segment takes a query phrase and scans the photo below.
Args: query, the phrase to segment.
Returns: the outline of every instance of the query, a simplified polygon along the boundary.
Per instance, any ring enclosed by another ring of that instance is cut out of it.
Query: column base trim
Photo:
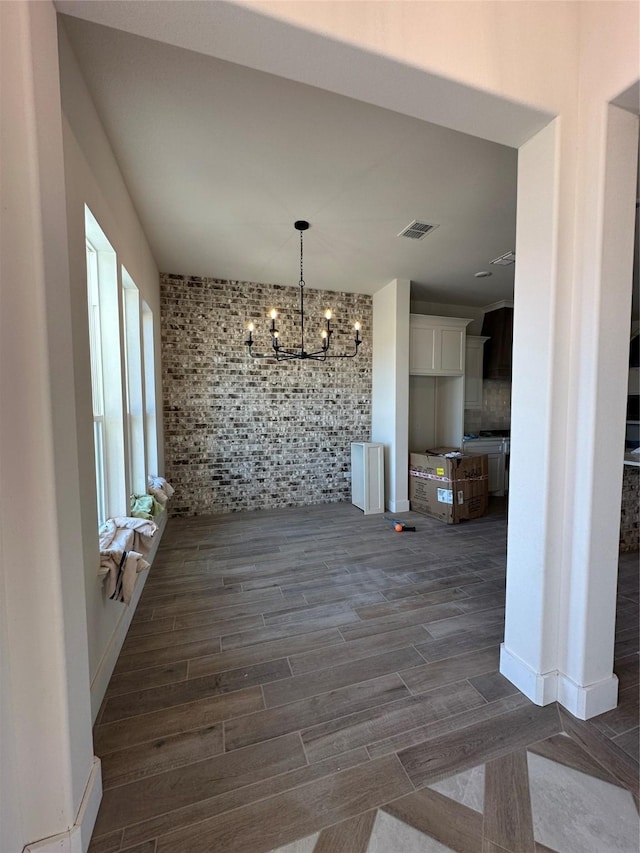
[[[599,715],[616,707],[618,702],[618,678],[614,675],[597,683],[585,686],[579,686],[566,675],[560,674],[558,680],[558,694],[557,701],[575,717],[581,720],[586,720]]]
[[[556,701],[575,717],[583,721],[599,715],[616,707],[618,699],[618,678],[613,674],[608,678],[596,683],[581,687],[566,675],[556,670],[541,674],[536,672],[527,664],[514,654],[502,642],[500,650],[500,673],[510,681],[534,703],[541,706]]]
[[[95,824],[102,796],[101,762],[99,758],[94,756],[92,766],[80,807],[73,826],[67,831],[29,844],[24,848],[23,853],[87,853]]]
[[[556,701],[558,692],[557,684],[558,680],[558,674],[557,670],[542,674],[535,671],[526,663],[512,652],[502,643],[500,649],[500,673],[510,681],[526,696],[537,705],[543,706]]]

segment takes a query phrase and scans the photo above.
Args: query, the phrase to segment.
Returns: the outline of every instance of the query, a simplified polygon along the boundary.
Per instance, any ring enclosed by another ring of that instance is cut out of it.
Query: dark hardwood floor
[[[552,760],[558,773],[580,771],[596,784],[610,784],[616,796],[638,794],[638,554],[621,556],[616,654],[620,707],[584,724],[554,706],[535,707],[498,673],[498,653],[504,622],[506,515],[503,501],[495,500],[486,518],[453,526],[409,513],[417,532],[396,533],[382,516],[366,516],[349,504],[170,520],[94,728],[95,750],[102,762],[104,792],[90,853],[206,853],[263,853],[286,846],[291,853],[397,853],[401,850],[448,850],[490,853],[560,850],[538,835],[545,795],[538,780]],[[403,831],[444,846],[411,846],[413,835],[395,849],[386,838],[401,839]],[[464,795],[454,793],[464,780]]]

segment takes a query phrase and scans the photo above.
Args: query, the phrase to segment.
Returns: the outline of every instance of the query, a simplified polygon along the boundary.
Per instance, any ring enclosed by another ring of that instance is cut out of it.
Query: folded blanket
[[[161,490],[168,498],[172,497],[175,492],[174,488],[173,488],[164,477],[149,475],[147,480],[148,486],[157,490]]]
[[[163,508],[152,495],[131,495],[131,504],[130,515],[136,518],[150,520],[156,515],[162,512]]]
[[[155,522],[139,518],[126,516],[124,517],[116,517],[111,520],[115,523],[116,527],[121,528],[131,529],[144,536],[151,537],[154,535],[158,528]]]
[[[111,549],[116,548],[120,550],[130,549],[129,548],[133,541],[133,531],[119,528],[114,519],[109,519],[99,528],[99,547],[101,553],[108,553]]]
[[[154,487],[153,485],[148,485],[148,493],[151,495],[164,507],[167,502],[168,502],[169,498],[168,496],[162,489]]]
[[[119,551],[115,549],[108,554],[101,554],[99,575],[107,578],[107,593],[110,599],[123,602],[128,605],[131,601],[135,585],[137,574],[149,568],[149,563],[143,559],[142,555],[134,551],[128,550]]]

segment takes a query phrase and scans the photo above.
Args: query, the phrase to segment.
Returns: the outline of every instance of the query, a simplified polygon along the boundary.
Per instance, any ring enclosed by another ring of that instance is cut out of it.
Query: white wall
[[[3,696],[0,823],[0,850],[12,853],[30,841],[65,832],[73,827],[92,782],[99,803],[99,779],[93,775],[89,681],[75,412],[60,101],[58,81],[55,11],[50,3],[1,3],[2,110],[1,230],[3,241],[1,258],[2,310],[0,317],[0,504],[2,660],[0,666],[0,687]],[[90,832],[98,803],[90,796],[93,806],[86,830]]]
[[[408,492],[409,381],[409,304],[410,282],[405,279],[398,279],[391,282],[375,294],[373,298],[372,413],[372,425],[371,440],[385,444],[385,504],[391,512],[409,511]]]
[[[88,631],[88,644],[93,714],[95,718],[122,639],[123,621],[131,615],[125,605],[107,600],[98,574],[97,520],[95,504],[95,484],[89,346],[87,322],[84,205],[87,204],[116,252],[119,265],[124,265],[153,314],[156,352],[156,400],[161,402],[159,273],[109,143],[91,100],[63,26],[59,24],[60,73],[63,119],[64,160],[66,186],[76,399],[76,416],[82,509],[82,535]],[[158,445],[162,460],[162,414],[160,405],[157,419],[159,434]]]

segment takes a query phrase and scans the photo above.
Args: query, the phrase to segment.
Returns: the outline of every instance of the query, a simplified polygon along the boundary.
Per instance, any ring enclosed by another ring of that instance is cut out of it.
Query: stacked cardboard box
[[[444,454],[457,450],[453,448],[436,448],[421,454],[411,453],[409,471],[409,494],[411,510],[439,519],[450,524],[481,517],[488,511],[488,457],[484,454],[448,457]]]

